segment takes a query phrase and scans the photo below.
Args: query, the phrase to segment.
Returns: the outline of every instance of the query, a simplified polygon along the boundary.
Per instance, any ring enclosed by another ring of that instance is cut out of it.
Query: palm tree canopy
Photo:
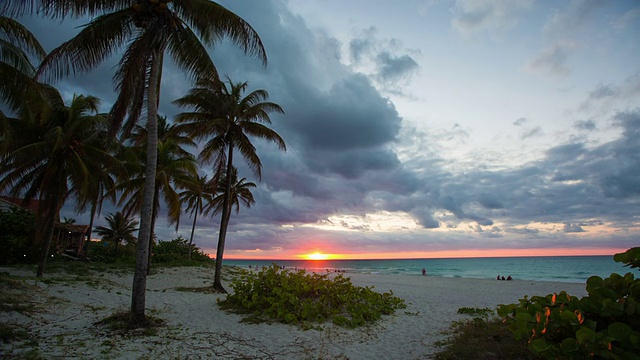
[[[128,116],[124,129],[125,133],[131,130],[142,110],[144,98],[145,82],[150,63],[155,60],[154,51],[167,49],[174,62],[194,79],[200,76],[217,79],[217,71],[204,46],[213,46],[226,37],[239,46],[246,54],[257,57],[265,64],[267,60],[263,45],[256,31],[244,20],[224,7],[209,0],[174,0],[170,1],[130,0],[99,1],[95,0],[30,0],[21,4],[17,1],[10,2],[9,8],[14,12],[39,12],[52,17],[66,17],[97,16],[73,38],[52,51],[43,61],[37,74],[51,80],[92,69],[107,58],[127,46],[114,77],[118,97],[113,107],[114,128],[119,128],[127,112]]]
[[[269,112],[284,113],[283,109],[277,104],[265,101],[268,97],[268,92],[264,90],[256,90],[243,97],[249,83],[234,83],[229,79],[221,85],[217,82],[206,79],[200,79],[195,88],[191,89],[187,95],[173,102],[180,107],[191,107],[195,111],[182,113],[176,116],[176,122],[182,123],[192,136],[197,139],[208,139],[204,145],[199,156],[200,160],[205,163],[215,162],[219,170],[225,166],[224,161],[226,148],[230,143],[239,150],[254,173],[260,178],[262,165],[255,149],[248,136],[259,138],[276,143],[281,150],[286,150],[285,142],[276,132],[263,124],[271,124]]]
[[[113,241],[118,243],[123,241],[132,242],[135,238],[133,234],[137,230],[138,221],[129,217],[118,211],[118,212],[110,214],[104,218],[107,222],[107,226],[100,226],[96,227],[96,233],[102,236],[103,240],[109,241]]]
[[[36,71],[31,60],[35,60],[38,62],[45,57],[46,53],[33,34],[17,21],[8,17],[0,15],[0,101],[5,103],[11,110],[16,111],[26,102],[33,99],[27,95],[29,90],[37,89],[39,86],[32,78]]]
[[[233,167],[231,171],[231,176],[230,180],[231,184],[229,197],[230,201],[229,207],[231,208],[235,207],[236,213],[239,213],[241,204],[248,208],[255,204],[255,200],[250,189],[256,187],[255,183],[246,181],[246,178],[238,179],[237,168]],[[209,202],[205,207],[205,214],[213,213],[213,215],[221,214],[224,203],[224,193],[227,187],[227,183],[226,172],[224,173],[218,183],[217,191],[218,195]]]

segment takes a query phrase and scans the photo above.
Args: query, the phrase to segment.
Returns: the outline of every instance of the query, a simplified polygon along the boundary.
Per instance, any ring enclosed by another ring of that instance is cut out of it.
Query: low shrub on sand
[[[299,324],[320,323],[331,320],[336,325],[347,327],[356,327],[380,319],[382,315],[392,314],[396,309],[406,307],[404,300],[394,296],[392,292],[379,293],[372,290],[373,287],[358,287],[353,285],[349,279],[340,274],[332,278],[327,274],[308,273],[303,270],[284,270],[275,264],[256,272],[246,272],[233,281],[230,286],[234,291],[223,300],[217,300],[223,309],[251,315],[245,320],[254,321],[264,321],[264,319],[274,319],[280,322]]]

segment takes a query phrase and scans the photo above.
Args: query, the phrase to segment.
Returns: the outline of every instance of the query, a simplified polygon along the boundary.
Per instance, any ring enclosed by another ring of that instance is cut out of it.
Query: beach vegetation
[[[495,316],[489,316],[484,312],[478,317],[461,310],[457,312],[473,316],[473,318],[453,322],[451,326],[443,334],[447,336],[446,340],[436,342],[435,346],[443,348],[434,355],[436,360],[474,360],[479,359],[503,360],[520,359],[539,359],[527,349],[525,340],[518,340],[509,330],[507,325],[499,318]],[[491,312],[495,315],[495,311]]]
[[[236,150],[244,158],[247,165],[260,180],[262,164],[250,137],[256,138],[276,143],[280,150],[287,150],[284,141],[276,132],[265,125],[271,124],[269,112],[285,113],[278,104],[266,101],[270,94],[265,90],[256,90],[244,95],[248,87],[248,82],[235,83],[227,77],[227,82],[214,81],[203,76],[192,89],[183,97],[173,102],[180,107],[193,109],[193,111],[180,113],[176,117],[176,121],[183,124],[193,138],[205,141],[198,158],[205,164],[214,164],[214,181],[217,185],[224,174],[224,189],[221,208],[217,207],[213,209],[214,213],[219,209],[221,217],[216,256],[216,265],[214,279],[214,287],[222,292],[226,292],[221,282],[222,262],[228,225],[233,206],[242,203],[246,206],[253,204],[253,197],[244,198],[242,192],[231,192],[234,187],[234,168],[233,161]],[[245,189],[249,187],[249,183],[245,183]],[[238,205],[235,211],[239,211]]]
[[[178,237],[169,241],[159,241],[157,245],[154,248],[154,254],[153,259],[155,263],[170,266],[196,266],[201,265],[212,264],[215,262],[208,255],[203,252],[196,246],[188,243],[188,241],[181,236]]]
[[[152,336],[157,334],[157,328],[165,326],[164,320],[148,314],[143,321],[139,321],[130,311],[119,311],[95,323],[96,326],[103,326],[111,331],[122,334],[130,334],[130,331],[136,331],[135,334],[138,335]],[[143,331],[138,331],[138,329],[143,329]]]
[[[75,195],[81,197],[89,190],[90,175],[96,164],[105,164],[117,167],[117,162],[108,152],[104,151],[104,141],[99,135],[101,130],[106,128],[107,122],[106,114],[98,113],[100,100],[93,96],[75,95],[67,106],[60,92],[52,87],[41,84],[40,91],[33,95],[33,102],[26,100],[19,112],[19,118],[5,118],[2,128],[5,141],[0,159],[0,191],[8,190],[10,195],[28,200],[36,198],[39,202],[35,217],[35,241],[40,250],[40,258],[36,276],[43,277],[61,207]]]
[[[38,248],[33,245],[35,238],[35,228],[33,225],[35,222],[35,216],[33,212],[18,207],[14,207],[6,211],[0,211],[0,264],[5,265],[9,264],[28,263],[33,263],[37,262]]]
[[[495,314],[495,310],[490,308],[484,308],[466,307],[462,307],[457,310],[457,314],[462,314],[469,315],[477,317],[478,316],[487,316]]]
[[[70,18],[92,18],[74,37],[50,52],[42,61],[36,73],[36,77],[54,81],[69,75],[86,72],[96,67],[108,57],[126,47],[122,58],[116,68],[114,79],[117,97],[110,112],[111,127],[109,133],[114,136],[119,132],[124,139],[142,115],[146,114],[146,128],[148,132],[143,200],[141,208],[131,306],[135,322],[143,321],[145,314],[145,298],[147,269],[149,262],[149,244],[152,232],[152,213],[156,173],[158,136],[157,121],[160,84],[165,53],[170,54],[176,65],[187,72],[192,78],[203,77],[215,83],[219,82],[216,69],[204,45],[214,45],[226,37],[249,55],[256,56],[266,65],[266,54],[259,36],[251,26],[240,17],[215,2],[175,0],[169,2],[150,0],[141,0],[134,4],[122,1],[110,2],[81,1],[67,2],[35,0],[31,1],[9,1],[3,5],[3,15],[18,16],[33,14],[61,19]],[[59,208],[49,210],[50,218],[59,213]],[[59,203],[55,197],[51,203]]]
[[[155,240],[155,228],[162,200],[169,224],[175,224],[176,231],[178,230],[182,209],[177,188],[185,186],[189,178],[197,176],[197,169],[195,157],[183,147],[196,147],[192,139],[182,133],[179,127],[167,121],[166,117],[159,116],[157,122],[157,155],[151,223],[151,239],[148,244],[148,255],[147,274],[150,274],[151,262]],[[127,181],[122,181],[116,186],[116,190],[121,192],[120,200],[118,205],[123,206],[126,213],[138,213],[142,210],[143,198],[143,191],[146,178],[146,157],[148,133],[145,127],[136,125],[125,141],[130,145],[124,148],[122,155],[129,167],[129,176]]]
[[[192,255],[193,236],[194,236],[198,215],[204,212],[204,205],[211,202],[216,191],[214,184],[208,180],[206,175],[202,176],[195,174],[196,175],[186,179],[186,180],[183,184],[183,188],[179,195],[181,205],[186,205],[185,210],[187,212],[191,211],[191,216],[193,219],[192,226],[189,238],[189,244],[188,259],[191,259]]]
[[[392,292],[377,293],[370,287],[362,287],[354,286],[349,279],[339,274],[330,279],[329,274],[308,273],[303,270],[286,270],[274,264],[256,272],[246,271],[230,283],[234,293],[228,294],[225,299],[218,299],[218,303],[222,309],[239,313],[246,314],[249,321],[259,322],[273,320],[284,323],[302,325],[310,323],[322,323],[330,321],[339,326],[353,328],[365,325],[379,320],[382,316],[394,313],[396,309],[405,308],[404,300],[394,296]]]
[[[509,324],[509,328],[516,338],[526,340],[528,349],[533,353],[547,359],[578,359],[591,358],[614,359],[640,359],[640,293],[640,278],[636,278],[632,272],[624,275],[613,273],[605,279],[598,276],[591,276],[586,283],[587,296],[580,298],[562,292],[541,296],[525,297],[516,304],[502,305],[498,308],[498,314]],[[640,261],[640,248],[632,248],[626,252],[614,255],[614,260],[631,267],[637,267]]]
[[[113,242],[114,246],[114,257],[117,257],[118,245],[122,243],[130,244],[135,242],[135,236],[132,234],[137,230],[138,221],[126,215],[119,211],[112,213],[106,216],[107,226],[98,226],[95,230],[97,234],[102,236],[102,241],[108,244]]]

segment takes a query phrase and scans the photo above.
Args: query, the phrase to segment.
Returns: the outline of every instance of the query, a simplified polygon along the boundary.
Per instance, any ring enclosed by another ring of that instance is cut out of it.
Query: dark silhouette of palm
[[[104,218],[107,222],[107,226],[100,226],[96,227],[96,233],[101,236],[103,241],[112,242],[114,243],[114,256],[117,257],[117,253],[118,245],[123,242],[132,243],[135,239],[134,232],[138,230],[137,225],[139,224],[137,220],[131,218],[118,211],[119,212],[109,214]]]
[[[205,163],[214,163],[214,172],[218,178],[225,170],[227,179],[232,178],[234,150],[238,150],[251,170],[260,178],[262,165],[255,148],[249,138],[254,137],[276,143],[282,151],[287,149],[283,139],[274,131],[263,124],[271,124],[269,112],[285,113],[281,107],[275,103],[263,101],[269,97],[266,90],[256,90],[243,97],[249,83],[233,83],[230,79],[225,83],[219,83],[205,78],[198,81],[196,86],[185,96],[173,102],[177,105],[194,109],[194,112],[183,112],[176,117],[176,121],[182,124],[194,138],[206,140],[198,158]],[[231,206],[231,182],[227,182],[223,200],[222,215],[216,257],[216,268],[213,285],[218,291],[226,292],[221,282],[222,261]]]
[[[8,140],[7,149],[3,151],[0,163],[0,191],[8,189],[13,196],[21,196],[25,199],[40,199],[40,205],[36,214],[36,239],[42,247],[41,258],[37,273],[39,277],[43,275],[54,230],[61,209],[71,194],[80,199],[90,192],[91,174],[99,164],[117,166],[115,159],[104,150],[103,143],[97,133],[106,126],[107,114],[98,114],[99,100],[91,96],[74,96],[69,106],[65,105],[59,93],[52,88],[42,86],[49,90],[49,97],[40,101],[36,107],[26,102],[20,112],[21,117],[4,122],[4,138]],[[12,134],[10,141],[6,134]]]
[[[204,211],[204,206],[212,201],[215,193],[215,188],[210,181],[208,181],[207,176],[201,176],[197,174],[196,175],[187,180],[183,185],[183,190],[179,193],[181,203],[186,206],[185,211],[191,211],[191,215],[193,219],[192,227],[189,240],[189,247],[188,258],[191,259],[192,245],[198,214],[203,213]]]

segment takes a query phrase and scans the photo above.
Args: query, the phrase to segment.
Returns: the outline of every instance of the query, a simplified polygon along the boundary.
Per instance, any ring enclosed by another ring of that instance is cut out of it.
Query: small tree
[[[114,256],[117,257],[117,249],[119,244],[123,242],[131,243],[137,240],[133,234],[137,230],[138,221],[122,214],[122,212],[117,212],[114,214],[112,213],[105,217],[109,226],[100,226],[96,228],[96,233],[102,236],[103,241],[113,242],[115,246]]]

